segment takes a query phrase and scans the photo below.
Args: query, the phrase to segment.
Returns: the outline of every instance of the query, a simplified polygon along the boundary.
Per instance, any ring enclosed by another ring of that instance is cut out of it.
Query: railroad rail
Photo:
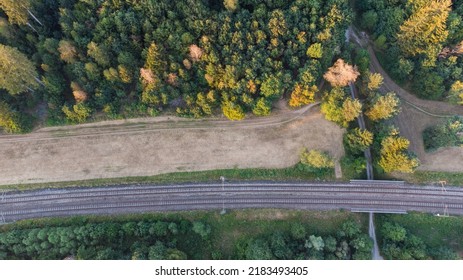
[[[449,186],[444,193],[440,186],[414,186],[394,181],[377,184],[354,181],[350,183],[338,183],[316,182],[312,183],[288,182],[239,182],[165,185],[135,185],[83,188],[51,189],[21,192],[15,191],[4,193],[0,202],[0,222],[7,223],[25,219],[76,215],[105,214],[140,213],[156,211],[173,211],[256,208],[272,208],[318,210],[328,210],[345,209],[350,211],[373,212],[379,208],[381,213],[404,213],[410,211],[416,211],[440,214],[463,215],[463,188]]]

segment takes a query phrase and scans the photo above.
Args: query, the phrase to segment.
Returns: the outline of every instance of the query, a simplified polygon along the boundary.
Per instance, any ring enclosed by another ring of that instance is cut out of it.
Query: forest
[[[404,85],[422,98],[436,100],[443,100],[458,104],[463,104],[463,0],[358,0],[355,5],[359,15],[357,20],[362,29],[366,31],[374,41],[377,52],[382,64],[396,80]]]
[[[174,260],[195,259],[224,259],[221,251],[213,248],[218,246],[214,242],[223,243],[213,239],[211,226],[201,221],[190,221],[183,219],[171,221],[144,219],[121,222],[79,223],[74,222],[73,225],[60,226],[35,227],[24,229],[14,229],[0,233],[0,259],[128,259]],[[358,224],[352,221],[348,221],[343,223],[334,236],[327,236],[309,235],[306,226],[300,223],[293,223],[288,231],[266,232],[253,237],[241,238],[233,245],[232,259],[248,259],[253,260],[276,259],[288,260],[297,259],[369,259],[371,254],[372,242],[367,234],[362,233]]]
[[[296,107],[313,102],[322,74],[340,52],[345,30],[354,17],[347,0],[227,0],[223,1],[201,0],[61,0],[57,1],[1,0],[0,6],[0,126],[7,132],[25,132],[35,120],[45,121],[48,125],[85,122],[91,119],[109,119],[156,115],[163,111],[170,111],[181,116],[198,118],[222,112],[230,120],[242,120],[247,112],[261,117],[270,114],[274,101],[285,97],[290,106]]]

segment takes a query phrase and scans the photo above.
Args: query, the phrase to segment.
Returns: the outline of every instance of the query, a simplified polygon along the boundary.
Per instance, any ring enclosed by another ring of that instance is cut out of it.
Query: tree
[[[381,145],[379,165],[387,173],[395,171],[405,173],[412,173],[416,167],[418,167],[419,163],[418,159],[411,157],[406,151],[410,143],[407,139],[399,136],[399,132],[395,129],[391,129],[388,136],[387,136],[381,141]]]
[[[19,24],[19,25],[28,23],[28,15],[31,4],[30,0],[0,0],[0,8],[5,12],[8,17],[9,22],[13,24]]]
[[[316,44],[312,44],[307,50],[307,53],[305,54],[311,58],[319,59],[320,58],[323,56],[323,52],[322,45],[319,43],[314,43]]]
[[[397,36],[398,43],[405,54],[409,56],[414,56],[418,54],[424,54],[429,61],[429,65],[433,65],[438,54],[442,48],[441,45],[447,39],[448,33],[446,24],[452,2],[451,0],[430,0],[423,4],[418,1],[412,1],[413,11],[409,18],[400,26],[400,30]]]
[[[378,14],[373,10],[369,10],[362,15],[361,21],[360,23],[362,27],[369,31],[374,31],[378,22]]]
[[[382,86],[383,82],[383,78],[381,74],[377,73],[369,73],[368,76],[367,84],[367,88],[371,91],[373,91],[377,90]]]
[[[206,239],[209,235],[211,231],[211,230],[210,226],[201,222],[197,221],[192,223],[194,224],[193,225],[192,230],[196,233],[200,235],[203,239]]]
[[[452,103],[463,105],[463,82],[461,81],[455,81],[452,85],[449,92],[449,98]]]
[[[308,166],[312,168],[318,169],[333,168],[334,166],[334,162],[332,159],[327,153],[316,150],[312,150],[308,151],[305,149],[301,154],[300,159],[301,163]]]
[[[400,109],[399,106],[400,102],[395,93],[391,92],[380,96],[374,101],[372,106],[367,110],[366,115],[373,121],[377,121],[387,119],[399,113]]]
[[[77,53],[76,49],[71,41],[65,40],[61,40],[59,43],[58,51],[60,52],[60,58],[64,61],[68,63],[72,63],[75,61],[75,57]]]
[[[353,120],[358,117],[361,112],[362,104],[356,98],[355,100],[349,97],[347,97],[343,89],[338,87],[332,89],[329,93],[325,93],[321,107],[321,111],[325,116],[326,119],[334,122],[344,127],[347,127],[349,122]]]
[[[266,97],[273,97],[273,98],[281,95],[283,90],[283,85],[280,76],[272,75],[270,75],[266,77],[261,86],[261,94]]]
[[[270,248],[268,243],[266,240],[259,238],[260,239],[251,240],[248,245],[246,249],[246,259],[249,260],[269,260],[273,259],[273,255]]]
[[[230,101],[224,101],[222,104],[222,109],[223,113],[228,119],[233,120],[240,120],[244,119],[245,115],[243,110],[241,106],[237,104]]]
[[[342,87],[347,86],[350,82],[355,82],[357,78],[360,74],[357,69],[357,67],[349,65],[350,64],[345,63],[343,59],[338,59],[332,67],[328,68],[328,70],[323,77],[334,87]]]
[[[306,236],[307,233],[305,227],[302,223],[293,223],[291,226],[291,235],[294,239],[299,240],[303,240]]]
[[[67,106],[62,106],[62,110],[70,122],[75,123],[82,123],[86,121],[91,114],[92,111],[88,106],[81,102],[82,103],[76,103],[78,104],[72,106],[71,109]]]
[[[193,44],[189,46],[189,49],[190,57],[193,62],[199,62],[203,54],[203,50],[196,45],[194,44]],[[152,51],[154,51],[153,49]],[[159,59],[158,57],[157,59]]]
[[[29,61],[27,57],[16,49],[6,46],[0,44],[0,88],[4,88],[11,94],[17,94],[28,90],[32,90],[38,88],[37,73],[33,64]]]
[[[373,133],[372,133],[367,130],[363,130],[359,128],[355,128],[347,133],[346,136],[346,140],[349,147],[354,151],[362,151],[368,148],[373,142]]]
[[[239,8],[239,0],[224,0],[223,3],[225,7],[227,10],[232,12]]]
[[[290,100],[289,101],[289,105],[292,107],[297,107],[315,102],[315,94],[318,90],[318,87],[314,85],[315,86],[303,86],[298,83],[297,83],[294,88],[294,89],[291,94]]]
[[[18,113],[13,111],[5,102],[0,102],[0,127],[4,129],[5,132],[10,133],[18,133],[23,131],[23,128],[20,121],[19,115]]]
[[[270,114],[271,108],[271,104],[264,98],[259,98],[252,111],[253,111],[254,114],[258,116],[266,116]]]

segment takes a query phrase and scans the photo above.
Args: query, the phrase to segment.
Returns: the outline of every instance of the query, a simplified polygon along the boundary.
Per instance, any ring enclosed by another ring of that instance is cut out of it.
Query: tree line
[[[221,111],[228,119],[241,120],[247,112],[260,116],[268,115],[275,100],[286,96],[290,106],[296,107],[313,102],[321,75],[339,51],[345,29],[353,17],[347,0],[314,0],[310,1],[254,0],[201,1],[185,0],[174,1],[130,0],[113,1],[105,0],[15,1],[1,0],[0,5],[0,87],[3,92],[0,96],[0,100],[10,112],[21,115],[33,111],[37,104],[46,104],[48,124],[67,122],[72,123],[84,122],[92,117],[119,118],[140,115],[156,115],[165,110],[170,110],[181,116],[204,117]],[[15,131],[3,124],[6,130]]]

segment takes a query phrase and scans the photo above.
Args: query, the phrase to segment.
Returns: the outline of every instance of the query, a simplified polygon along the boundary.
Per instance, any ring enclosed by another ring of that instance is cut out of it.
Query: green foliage
[[[378,15],[374,10],[370,10],[366,12],[365,12],[362,16],[360,24],[362,27],[363,28],[369,31],[374,31],[376,26],[378,22]]]
[[[414,1],[358,0],[356,4],[361,15],[361,23],[365,29],[371,32],[371,36],[375,39],[375,44],[378,50],[378,57],[393,78],[401,83],[410,83],[410,88],[421,98],[437,100],[442,100],[446,97],[445,92],[449,91],[450,102],[459,103],[459,96],[451,93],[451,86],[460,79],[463,67],[463,60],[461,54],[461,48],[457,47],[463,38],[462,28],[463,24],[463,2],[446,0]],[[378,22],[374,25],[369,23],[375,20],[375,13]]]
[[[258,116],[266,116],[270,114],[271,107],[270,106],[270,102],[266,101],[264,98],[260,98],[257,102],[252,111],[253,111],[254,114]]]
[[[86,104],[82,103],[77,103],[79,104],[74,105],[70,108],[67,106],[63,106],[62,110],[63,112],[71,123],[84,123],[91,114],[91,110]]]
[[[449,97],[452,103],[463,105],[463,82],[461,81],[455,81],[452,85],[449,92]]]
[[[423,137],[425,149],[428,151],[432,151],[442,147],[459,146],[463,145],[463,117],[454,117],[449,120],[446,123],[426,128],[423,132]]]
[[[0,248],[5,252],[4,259],[61,259],[72,256],[78,259],[145,259],[176,260],[187,259],[195,254],[194,250],[199,250],[203,241],[198,239],[192,224],[185,220],[167,223],[160,221],[146,219],[138,222],[130,221],[123,222],[113,221],[94,223],[83,223],[75,222],[67,226],[50,226],[39,228],[35,227],[0,233]],[[188,245],[177,242],[177,238],[188,238],[196,243]],[[160,230],[163,225],[169,225],[169,228],[182,227],[182,231]]]
[[[47,81],[45,89],[41,89],[45,100],[38,94],[37,101],[46,103],[54,122],[63,119],[61,108],[72,101],[69,90],[71,81],[79,84],[87,95],[86,105],[97,115],[102,112],[111,117],[150,115],[152,111],[160,112],[164,110],[175,111],[181,116],[198,117],[214,114],[220,106],[234,119],[242,119],[245,112],[252,111],[262,115],[268,114],[273,102],[295,87],[296,82],[309,91],[309,95],[301,97],[301,105],[311,102],[312,87],[321,79],[321,73],[332,60],[336,47],[342,44],[345,28],[353,17],[347,1],[316,0],[312,1],[252,1],[224,0],[214,4],[204,1],[177,0],[139,1],[124,0],[78,1],[35,1],[32,5],[30,0],[2,0],[0,7],[11,22],[22,26],[9,26],[5,19],[0,19],[0,32],[4,44],[17,48],[32,60],[32,66],[39,66],[46,77],[37,77],[34,67],[28,67],[30,71],[21,71],[22,76],[7,78],[4,84],[10,86],[18,81],[17,93],[24,91],[24,85],[32,89],[37,89],[20,79]],[[8,100],[10,106],[18,108],[18,113],[33,111]],[[212,91],[216,92],[216,101],[211,101],[203,96]],[[26,104],[26,96],[19,96],[18,104]]]
[[[197,221],[192,223],[194,224],[193,225],[192,230],[199,235],[204,239],[206,239],[209,235],[211,231],[211,230],[210,226],[201,222]]]
[[[5,102],[0,102],[0,128],[2,128],[5,132],[10,133],[20,133],[25,131],[25,128],[23,123],[18,113],[12,110],[11,109]]]
[[[321,111],[325,116],[326,119],[334,122],[344,127],[347,127],[349,123],[357,118],[361,112],[362,105],[361,105],[360,101],[349,98],[342,88],[334,88],[329,92],[324,93],[323,102],[321,106]]]
[[[445,92],[444,79],[435,72],[424,71],[420,71],[415,78],[415,82],[413,86],[414,91],[421,97],[427,99],[437,100],[442,98]]]
[[[362,130],[358,128],[354,128],[356,129],[351,130],[345,135],[345,139],[346,143],[351,151],[355,152],[358,151],[363,151],[369,147],[373,142],[373,133],[367,130]]]

